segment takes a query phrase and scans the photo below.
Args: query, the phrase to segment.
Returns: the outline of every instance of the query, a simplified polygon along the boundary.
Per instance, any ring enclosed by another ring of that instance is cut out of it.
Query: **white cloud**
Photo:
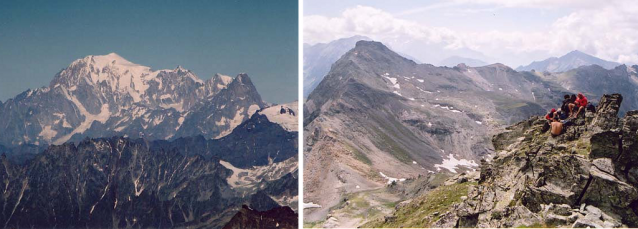
[[[362,35],[369,36],[374,39],[385,40],[387,39],[398,38],[424,39],[432,42],[453,41],[456,39],[452,31],[444,28],[438,28],[425,26],[414,22],[398,19],[392,15],[379,9],[365,6],[356,6],[356,7],[345,10],[340,17],[330,18],[317,15],[313,15],[304,17],[304,42],[309,43],[328,42],[339,38],[357,35]]]
[[[604,4],[613,4],[622,0],[608,0],[604,1],[598,0],[453,0],[452,2],[459,4],[474,4],[495,5],[504,7],[517,8],[542,8],[546,9],[553,8],[569,8],[573,9],[578,8],[595,8],[600,7],[601,3]]]
[[[508,1],[502,0],[455,0],[462,3],[489,4],[505,7],[543,7],[551,3],[563,7],[580,5],[570,13],[558,19],[548,26],[549,30],[526,32],[493,30],[477,32],[455,31],[448,28],[432,26],[403,19],[382,10],[365,6],[358,6],[345,10],[339,17],[328,17],[316,15],[304,17],[304,42],[309,43],[327,42],[340,38],[356,35],[363,35],[383,42],[395,48],[400,52],[419,57],[417,52],[424,52],[414,48],[416,44],[432,44],[440,46],[445,50],[453,50],[468,49],[475,50],[493,58],[493,61],[501,62],[515,67],[521,64],[527,64],[531,61],[552,56],[558,56],[577,49],[604,59],[632,64],[638,63],[638,6],[629,1],[613,0],[614,4],[602,4],[597,0],[597,7],[593,7],[595,1],[567,0],[563,1],[541,0]],[[449,5],[436,5],[432,7],[449,7]],[[398,15],[411,13],[405,11]]]

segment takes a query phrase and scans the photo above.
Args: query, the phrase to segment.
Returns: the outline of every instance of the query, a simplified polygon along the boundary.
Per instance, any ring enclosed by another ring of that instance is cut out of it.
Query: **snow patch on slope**
[[[298,116],[295,116],[298,112],[298,101],[293,102],[281,105],[276,105],[265,109],[259,113],[267,116],[268,120],[272,122],[281,125],[285,129],[292,132],[294,131],[298,131]],[[280,111],[282,105],[286,110],[286,112],[288,108],[294,111],[295,115],[289,114],[288,112],[281,114]]]
[[[278,163],[274,163],[264,166],[254,166],[249,169],[243,169],[235,167],[231,163],[221,160],[220,159],[220,164],[234,173],[227,178],[227,182],[231,187],[236,188],[252,189],[264,181],[270,181],[279,179],[285,175],[294,172],[297,168],[297,161],[294,157]]]
[[[45,126],[39,134],[39,136],[43,138],[44,140],[49,141],[57,135],[57,131],[53,130],[51,126],[47,125],[49,126]]]
[[[456,173],[456,170],[458,166],[472,167],[476,167],[479,165],[473,161],[475,160],[471,160],[461,159],[459,160],[455,158],[453,154],[448,154],[448,159],[444,159],[441,164],[437,164],[433,166],[438,169],[436,171],[440,171],[442,167],[448,170],[453,173]]]
[[[308,203],[303,203],[303,207],[304,209],[313,208],[320,208],[323,206],[314,203],[312,202]]]
[[[387,79],[392,83],[394,88],[399,89],[400,89],[400,86],[397,81],[397,78],[385,76],[383,77]]]
[[[86,109],[82,104],[76,97],[71,95],[63,88],[63,91],[67,99],[74,103],[78,110],[81,115],[84,116],[84,121],[70,133],[64,136],[57,139],[53,144],[61,144],[69,140],[74,134],[78,133],[82,133],[91,127],[92,123],[96,121],[104,123],[110,118],[109,104],[103,104],[101,108],[101,112],[98,114],[92,114],[86,110]]]
[[[404,178],[393,178],[385,175],[384,173],[380,172],[379,172],[382,177],[388,180],[387,184],[393,184],[391,183],[399,181],[401,182],[407,180]]]

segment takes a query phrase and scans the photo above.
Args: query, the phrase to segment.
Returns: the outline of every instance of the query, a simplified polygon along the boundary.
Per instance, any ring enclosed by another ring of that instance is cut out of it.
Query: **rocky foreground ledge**
[[[393,215],[364,226],[395,227],[404,226],[433,227],[638,227],[638,111],[628,111],[623,119],[617,117],[622,98],[620,94],[602,96],[595,113],[587,113],[574,120],[574,124],[566,127],[565,133],[556,137],[551,137],[548,126],[542,117],[534,117],[511,126],[493,138],[496,154],[490,162],[482,160],[480,174],[462,174],[446,185],[442,186],[423,196],[397,206],[397,210]],[[467,196],[454,195],[453,190],[467,190]],[[428,209],[438,209],[447,204],[446,210],[433,212]],[[448,201],[431,201],[442,199]]]

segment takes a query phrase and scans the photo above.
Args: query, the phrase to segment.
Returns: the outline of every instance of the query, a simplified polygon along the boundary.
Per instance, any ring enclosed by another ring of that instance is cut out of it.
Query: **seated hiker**
[[[558,119],[562,120],[566,120],[569,116],[568,112],[567,111],[567,110],[560,109],[557,111],[557,115]]]
[[[556,118],[557,118],[557,114],[556,109],[553,108],[547,115],[546,113],[545,119],[549,121],[551,121]]]
[[[573,93],[570,97],[568,107],[569,118],[571,118],[573,115],[573,109],[575,106],[576,95],[574,94]]]
[[[286,113],[286,109],[282,106],[281,105],[280,114],[285,114]]]
[[[288,113],[293,116],[295,116],[295,113],[292,109],[288,108]]]
[[[569,117],[577,118],[581,111],[585,109],[588,103],[587,98],[581,93],[579,93],[574,103],[572,104],[570,104],[570,110],[571,110],[573,115]],[[574,115],[573,110],[574,109],[576,109],[576,113]]]
[[[561,134],[563,129],[563,123],[562,123],[557,119],[553,119],[551,123],[551,134],[553,137],[557,136]]]
[[[573,102],[572,101],[570,95],[566,94],[564,96],[564,100],[562,102],[560,109],[563,113],[569,113],[569,104]]]

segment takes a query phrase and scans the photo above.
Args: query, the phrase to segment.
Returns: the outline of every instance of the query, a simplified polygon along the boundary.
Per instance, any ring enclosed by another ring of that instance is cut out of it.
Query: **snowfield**
[[[298,131],[298,101],[280,105],[275,105],[265,109],[259,112],[261,114],[266,115],[269,121],[276,123],[282,126],[286,130],[291,132]],[[290,108],[296,114],[294,115],[287,112],[282,115],[280,112],[282,105],[286,111]]]

